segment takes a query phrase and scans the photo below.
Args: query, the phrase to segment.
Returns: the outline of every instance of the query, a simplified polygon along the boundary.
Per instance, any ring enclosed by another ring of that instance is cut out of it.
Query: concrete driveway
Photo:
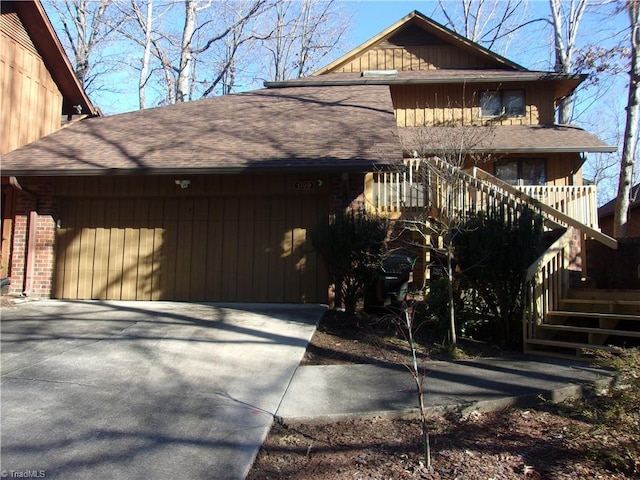
[[[24,477],[26,472],[50,479],[102,479],[125,478],[154,479],[243,479],[272,423],[273,417],[325,307],[314,305],[234,305],[157,302],[77,302],[45,300],[2,308],[1,333],[1,470],[6,478]]]

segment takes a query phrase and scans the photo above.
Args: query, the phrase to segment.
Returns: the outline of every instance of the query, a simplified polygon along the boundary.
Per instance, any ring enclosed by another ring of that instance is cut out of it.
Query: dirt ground
[[[428,424],[431,466],[427,469],[419,419],[368,418],[323,424],[274,424],[247,478],[253,480],[307,479],[311,480],[376,479],[483,479],[625,479],[640,478],[640,438],[612,425],[604,425],[587,415],[579,405],[557,405],[543,403],[532,409],[511,409],[464,418],[454,412],[431,417]],[[371,317],[346,317],[339,313],[327,312],[311,342],[304,360],[304,364],[368,363],[381,362],[406,363],[411,359],[408,344],[391,323]],[[426,335],[419,339],[419,360],[451,358],[442,345]],[[460,341],[465,356],[496,356],[512,354],[483,343],[464,340]]]

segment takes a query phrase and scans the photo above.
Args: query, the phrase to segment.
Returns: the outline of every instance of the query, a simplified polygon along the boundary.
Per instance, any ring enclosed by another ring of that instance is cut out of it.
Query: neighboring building
[[[632,187],[631,192],[631,201],[629,207],[626,237],[640,237],[640,183]],[[615,198],[610,201],[598,209],[598,213],[599,221],[602,232],[613,237],[613,228],[616,200]]]
[[[0,100],[2,107],[0,111],[0,154],[4,157],[7,153],[56,131],[66,124],[99,114],[80,85],[49,20],[39,1],[28,0],[16,1],[3,0],[0,4]],[[16,176],[2,175],[2,232],[0,266],[0,278],[8,277],[12,253],[12,243],[16,249],[15,275],[21,286],[24,279],[24,271],[18,265],[23,264],[26,251],[23,241],[27,236],[26,228],[28,223],[26,216],[17,214],[16,203],[32,197],[27,193],[16,194],[16,190],[21,188]],[[47,208],[40,205],[41,212]]]
[[[87,119],[8,154],[3,160],[3,179],[10,176],[24,187],[24,200],[16,215],[39,223],[27,248],[44,261],[34,270],[25,269],[27,254],[17,248],[26,238],[14,238],[12,290],[42,297],[81,299],[290,302],[327,302],[328,281],[325,269],[311,246],[310,231],[338,208],[365,208],[389,215],[406,216],[417,210],[437,211],[437,199],[413,180],[424,164],[444,151],[454,149],[466,129],[482,133],[464,149],[467,168],[476,157],[484,159],[478,166],[506,183],[477,171],[471,186],[474,202],[491,190],[492,198],[540,199],[557,221],[577,228],[586,235],[614,242],[598,232],[594,186],[582,186],[583,153],[616,150],[578,127],[554,124],[554,105],[584,81],[584,76],[530,71],[485,49],[415,12],[307,79],[266,83],[266,89],[102,118]]]

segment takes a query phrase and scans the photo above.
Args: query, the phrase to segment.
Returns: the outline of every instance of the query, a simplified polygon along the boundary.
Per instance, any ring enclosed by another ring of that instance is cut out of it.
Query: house
[[[631,201],[629,207],[627,229],[627,237],[640,237],[640,183],[632,187],[631,192]],[[616,202],[615,198],[598,208],[598,216],[601,230],[608,235],[613,236],[613,225]]]
[[[554,125],[554,104],[582,83],[584,76],[530,71],[462,37],[415,11],[367,42],[307,78],[265,84],[265,89],[108,117],[87,119],[5,155],[2,176],[16,179],[24,199],[16,214],[37,224],[35,238],[14,237],[11,277],[13,291],[44,297],[90,299],[289,302],[327,302],[327,274],[310,243],[310,231],[337,208],[366,208],[390,215],[407,215],[408,209],[433,208],[435,200],[425,190],[412,197],[412,175],[432,157],[441,157],[461,128],[484,133],[466,146],[463,167],[471,167],[470,185],[488,184],[505,201],[540,200],[547,215],[590,236],[616,243],[597,229],[594,186],[582,186],[581,169],[585,152],[615,151],[586,131],[570,125]],[[25,241],[41,261],[31,272],[24,268],[25,255],[17,246]]]
[[[75,76],[70,63],[40,2],[35,0],[15,1],[6,0],[0,3],[0,79],[2,108],[0,112],[0,155],[4,156],[9,152],[60,129],[65,124],[100,114],[98,109],[92,104]],[[9,274],[13,245],[16,249],[16,263],[12,269],[19,279],[19,264],[25,261],[17,259],[26,252],[20,239],[26,238],[26,218],[16,213],[16,202],[21,202],[26,194],[15,195],[21,186],[15,177],[2,175],[2,231],[0,265],[0,278],[5,279]],[[17,235],[14,242],[12,236]]]

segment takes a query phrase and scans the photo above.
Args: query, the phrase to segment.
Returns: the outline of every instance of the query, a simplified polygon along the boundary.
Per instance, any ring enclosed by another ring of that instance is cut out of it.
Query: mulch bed
[[[625,479],[640,478],[640,438],[613,426],[600,423],[582,415],[580,406],[541,403],[537,408],[514,409],[462,417],[454,411],[431,417],[428,425],[432,466],[426,467],[420,420],[410,418],[367,418],[320,424],[274,424],[248,476],[248,480],[320,479],[324,480],[363,479],[483,479]],[[407,363],[411,357],[407,342],[393,322],[373,316],[361,315],[348,317],[338,312],[328,311],[309,345],[303,364]],[[419,338],[418,360],[450,358],[441,341],[426,334]],[[466,356],[499,356],[515,353],[501,351],[489,344],[462,339],[460,346]]]

